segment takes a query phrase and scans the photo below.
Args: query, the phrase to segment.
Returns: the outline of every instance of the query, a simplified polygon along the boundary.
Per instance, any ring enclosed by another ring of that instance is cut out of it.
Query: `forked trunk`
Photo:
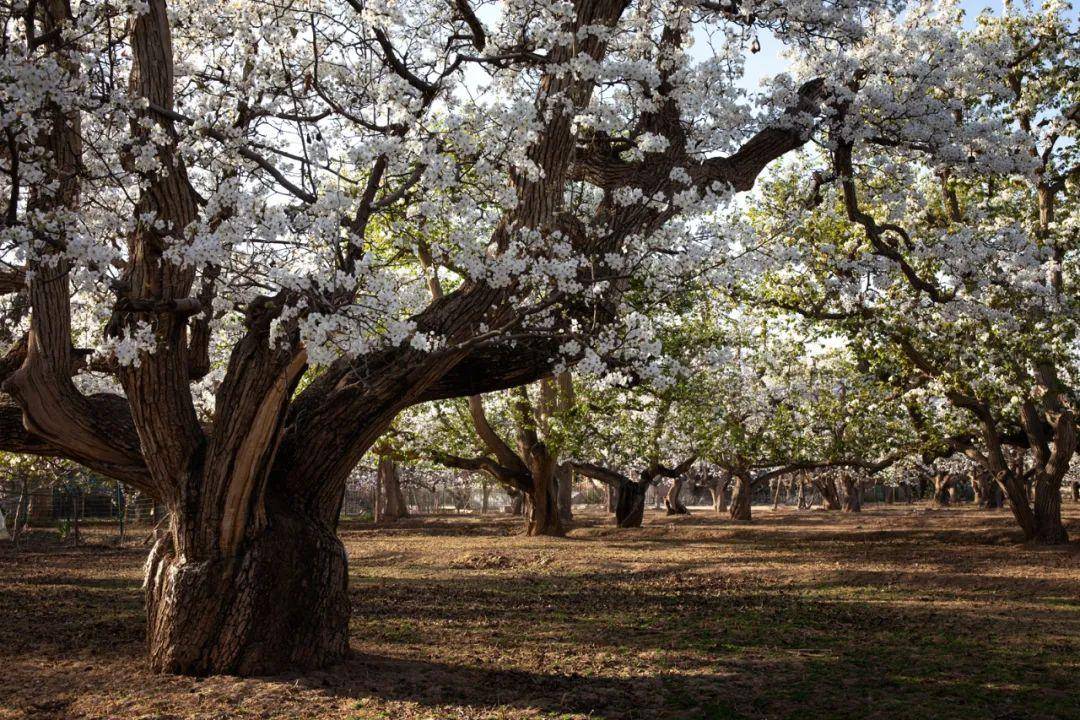
[[[616,494],[616,506],[615,511],[617,525],[622,528],[641,527],[643,519],[646,491],[649,485],[630,481],[623,481],[618,487]]]
[[[841,503],[835,482],[830,478],[815,478],[813,482],[814,486],[821,494],[824,508],[828,510],[841,510]]]
[[[343,658],[348,650],[349,600],[347,590],[347,557],[343,546],[333,530],[320,523],[294,515],[272,515],[267,518],[265,530],[246,541],[233,556],[189,559],[174,554],[172,532],[162,533],[147,560],[144,586],[148,620],[147,634],[151,667],[155,671],[199,676],[211,674],[261,675],[324,667]],[[174,522],[182,528],[187,519],[179,516]]]
[[[798,509],[801,510],[810,508],[812,503],[812,493],[807,493],[807,486],[805,481],[800,479],[798,483],[797,498]]]
[[[680,497],[684,482],[682,476],[674,479],[665,496],[664,502],[668,515],[688,514],[689,512]]]
[[[933,480],[934,484],[934,492],[933,501],[934,505],[941,507],[946,507],[950,505],[951,495],[949,491],[951,486],[951,476],[943,474],[939,474],[934,476]]]
[[[710,490],[713,502],[713,506],[716,513],[721,514],[727,509],[727,501],[725,487],[723,483],[719,482],[711,487]]]
[[[729,511],[730,519],[738,521],[751,521],[752,483],[748,478],[736,476],[734,480],[734,488],[731,499]]]

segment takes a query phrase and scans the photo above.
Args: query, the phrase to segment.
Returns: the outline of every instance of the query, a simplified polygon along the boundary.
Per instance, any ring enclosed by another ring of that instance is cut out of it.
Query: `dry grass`
[[[1080,544],[1048,549],[1017,545],[1009,514],[903,507],[872,509],[859,515],[756,511],[754,525],[734,526],[703,510],[687,518],[647,517],[644,530],[616,530],[600,515],[587,516],[565,540],[520,537],[510,519],[427,518],[388,527],[352,526],[342,530],[352,561],[352,659],[330,671],[303,676],[261,679],[161,677],[144,670],[139,576],[143,547],[62,547],[53,536],[36,535],[18,552],[0,544],[0,720],[31,718],[391,718],[936,718],[1080,718]],[[1067,506],[1071,535],[1080,538],[1080,511]]]

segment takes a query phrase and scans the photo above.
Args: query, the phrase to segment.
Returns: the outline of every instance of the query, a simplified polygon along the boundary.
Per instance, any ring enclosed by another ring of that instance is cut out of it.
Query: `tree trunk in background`
[[[799,510],[807,509],[810,505],[806,495],[806,484],[804,480],[800,480],[798,483],[797,498],[797,505]]]
[[[573,484],[574,472],[570,467],[563,465],[559,465],[556,471],[556,479],[558,486],[558,509],[560,520],[564,523],[570,523],[573,519],[572,503],[573,493]]]
[[[822,497],[823,506],[828,510],[841,510],[841,503],[835,482],[828,477],[813,478],[813,485],[818,490]]]
[[[1070,484],[1072,499],[1074,503],[1080,503],[1080,481],[1073,480]]]
[[[266,519],[265,529],[252,535],[235,554],[188,560],[174,552],[173,536],[187,521],[182,515],[173,519],[174,528],[160,537],[147,561],[144,585],[148,618],[148,644],[152,670],[199,676],[226,673],[260,675],[323,667],[344,657],[348,649],[349,598],[347,592],[347,560],[344,548],[333,529],[297,515],[274,514]]]
[[[482,481],[481,484],[482,498],[481,513],[482,515],[487,514],[489,507],[489,503],[490,487],[487,481]]]
[[[734,489],[731,498],[729,509],[729,515],[730,519],[738,521],[751,521],[752,485],[750,480],[743,476],[736,475],[733,481],[734,485]]]
[[[511,515],[516,516],[523,516],[525,513],[525,494],[519,491],[512,496],[510,511]]]
[[[51,488],[40,488],[31,494],[29,505],[28,515],[29,525],[36,527],[41,527],[51,525],[54,519],[54,506],[53,493]]]
[[[950,503],[950,495],[949,490],[952,483],[952,479],[950,475],[945,473],[938,473],[933,476],[934,490],[933,501],[934,505],[941,507],[947,507]]]
[[[664,502],[668,515],[675,515],[688,514],[688,510],[682,501],[680,496],[684,483],[682,476],[674,479],[664,498]]]
[[[844,495],[842,505],[843,512],[860,512],[862,507],[862,494],[859,482],[846,474],[842,476],[842,481],[844,489]]]
[[[609,483],[605,483],[606,500],[608,512],[612,513],[616,512],[617,505],[618,491],[617,487]]]
[[[392,521],[407,517],[409,514],[401,488],[399,471],[396,461],[388,455],[383,455],[379,457],[377,468],[377,487],[381,492],[377,506],[382,512],[376,516],[376,521]]]
[[[648,485],[627,481],[620,484],[616,493],[616,520],[618,527],[627,528],[642,526],[646,492]]]
[[[772,508],[774,511],[778,509],[779,505],[780,489],[780,482],[779,478],[774,478],[774,480],[770,482],[770,487],[773,504],[772,503]]]
[[[725,488],[725,484],[719,481],[709,489],[712,496],[714,509],[717,514],[723,513],[727,508],[727,501]]]
[[[10,532],[13,540],[17,541],[22,528],[26,523],[26,517],[28,509],[29,499],[29,481],[25,478],[22,483],[19,497],[10,529]]]

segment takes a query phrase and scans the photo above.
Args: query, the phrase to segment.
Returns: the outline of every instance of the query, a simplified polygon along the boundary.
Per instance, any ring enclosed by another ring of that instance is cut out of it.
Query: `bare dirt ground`
[[[734,525],[703,509],[681,519],[648,514],[643,530],[618,530],[600,513],[585,514],[567,539],[522,538],[514,518],[430,517],[380,527],[357,525],[342,529],[352,562],[352,658],[330,671],[299,676],[254,679],[162,677],[145,670],[139,569],[146,549],[133,542],[119,548],[103,528],[78,549],[58,543],[55,532],[32,534],[18,551],[0,542],[0,720],[52,718],[194,719],[245,718],[419,719],[474,718],[627,719],[682,718],[963,718],[1025,720],[1080,718],[1080,542],[1056,549],[1020,545],[1007,513],[888,505],[851,515],[756,508],[753,525]],[[1070,535],[1080,539],[1080,509],[1066,506]]]

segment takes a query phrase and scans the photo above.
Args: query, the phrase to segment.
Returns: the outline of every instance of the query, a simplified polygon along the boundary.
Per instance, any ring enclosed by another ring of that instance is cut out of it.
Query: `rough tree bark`
[[[377,467],[377,475],[378,499],[375,521],[392,521],[407,517],[409,514],[403,493],[401,489],[399,470],[397,463],[392,456],[385,454],[379,456]]]
[[[731,520],[746,522],[751,520],[752,497],[753,489],[753,480],[747,472],[734,472],[734,485],[729,508],[729,516]]]

